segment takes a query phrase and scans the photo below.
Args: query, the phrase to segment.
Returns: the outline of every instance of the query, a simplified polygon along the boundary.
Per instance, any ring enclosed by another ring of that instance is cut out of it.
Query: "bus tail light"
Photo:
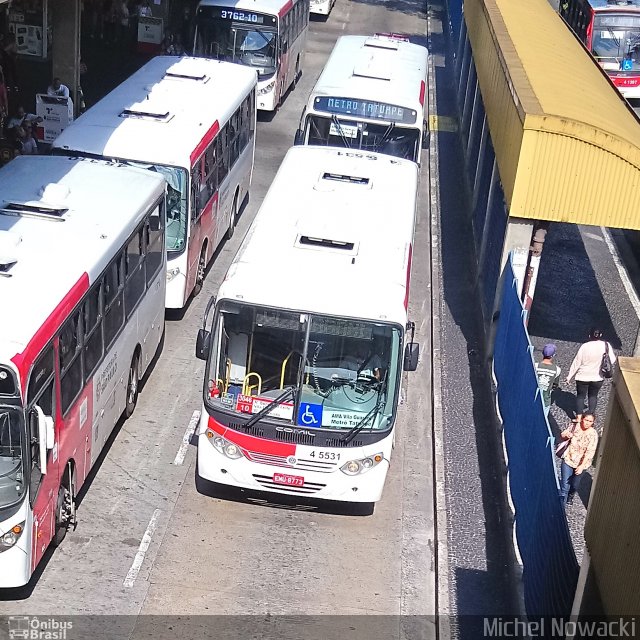
[[[235,444],[207,429],[206,436],[219,453],[230,459],[240,459],[243,455],[241,449]]]
[[[14,546],[17,542],[21,536],[24,530],[25,521],[21,523],[14,525],[9,531],[0,537],[0,552],[4,551]]]
[[[383,459],[383,453],[377,453],[377,454],[360,459],[355,459],[347,462],[341,467],[341,471],[347,475],[352,476],[358,475],[366,472],[380,463]]]

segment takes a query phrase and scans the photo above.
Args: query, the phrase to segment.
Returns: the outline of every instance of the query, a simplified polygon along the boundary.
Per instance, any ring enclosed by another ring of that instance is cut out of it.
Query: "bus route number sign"
[[[416,110],[409,109],[396,105],[374,101],[337,97],[322,96],[315,98],[314,104],[314,108],[319,111],[335,114],[354,116],[376,120],[381,120],[389,122],[408,124],[413,124],[416,122],[417,114]]]
[[[249,11],[244,11],[233,8],[228,8],[222,7],[216,9],[214,17],[217,17],[223,20],[231,20],[231,21],[248,23],[258,25],[263,25],[265,21],[265,16],[261,14]]]

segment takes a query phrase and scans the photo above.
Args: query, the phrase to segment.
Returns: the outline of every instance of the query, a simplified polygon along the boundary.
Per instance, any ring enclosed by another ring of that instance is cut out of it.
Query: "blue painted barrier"
[[[504,273],[504,284],[494,352],[493,368],[497,386],[497,403],[502,420],[507,461],[509,491],[515,511],[515,525],[516,541],[522,561],[525,607],[529,616],[566,616],[570,614],[579,571],[563,507],[560,501],[554,456],[555,442],[546,418],[534,368],[533,350],[524,322],[525,312],[520,300],[510,257]]]

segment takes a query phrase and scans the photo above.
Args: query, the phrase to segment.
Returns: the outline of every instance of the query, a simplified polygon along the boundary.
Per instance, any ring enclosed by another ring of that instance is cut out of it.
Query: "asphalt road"
[[[302,78],[274,118],[259,118],[255,168],[249,203],[241,216],[234,237],[220,248],[201,294],[191,302],[182,318],[167,318],[164,347],[142,391],[134,416],[117,428],[82,497],[78,512],[79,524],[58,550],[49,553],[29,585],[23,592],[0,594],[0,615],[145,614],[180,615],[255,614],[260,616],[330,614],[432,614],[435,610],[435,571],[431,442],[429,189],[427,151],[423,163],[420,206],[414,253],[410,312],[417,326],[423,354],[418,370],[405,380],[405,400],[400,408],[396,446],[383,497],[372,516],[366,517],[333,510],[298,511],[234,499],[214,498],[197,493],[194,482],[195,446],[189,445],[183,464],[174,464],[193,412],[200,409],[203,366],[194,356],[195,338],[208,297],[215,293],[294,135],[302,107],[337,37],[343,33],[404,32],[420,37],[427,31],[423,3],[339,0],[328,20],[311,22]],[[115,637],[115,626],[106,637]]]

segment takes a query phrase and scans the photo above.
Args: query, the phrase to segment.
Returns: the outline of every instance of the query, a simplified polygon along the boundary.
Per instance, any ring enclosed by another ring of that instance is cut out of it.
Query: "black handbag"
[[[600,368],[600,374],[602,378],[607,379],[612,377],[613,373],[613,365],[612,365],[609,353],[609,346],[608,342],[605,342],[605,351],[602,357]]]

